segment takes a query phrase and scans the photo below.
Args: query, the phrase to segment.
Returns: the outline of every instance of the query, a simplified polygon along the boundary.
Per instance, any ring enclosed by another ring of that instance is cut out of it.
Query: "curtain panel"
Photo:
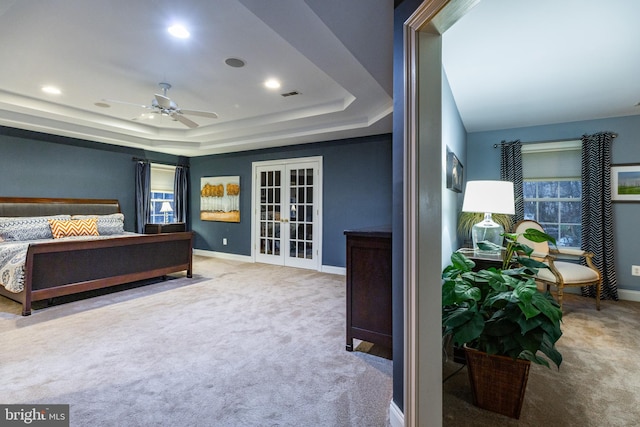
[[[145,224],[150,221],[150,200],[151,196],[150,191],[150,175],[151,167],[150,163],[141,161],[136,161],[135,182],[135,221],[136,219],[135,230],[136,233],[144,233]]]
[[[514,225],[524,219],[523,177],[522,158],[522,144],[519,140],[508,142],[502,141],[500,145],[501,150],[500,173],[500,179],[504,181],[511,181],[514,185],[515,213],[513,220]]]
[[[188,214],[188,183],[189,179],[188,174],[188,168],[183,166],[176,166],[175,170],[174,187],[174,220],[177,222],[187,222]]]
[[[611,196],[611,158],[612,142],[615,135],[609,132],[603,132],[590,135],[582,135],[582,211],[581,215],[582,227],[581,231],[582,243],[582,249],[594,253],[593,263],[602,273],[602,299],[618,300],[616,272],[614,262],[614,238],[613,215]],[[585,296],[595,297],[595,287],[584,287],[581,293]]]

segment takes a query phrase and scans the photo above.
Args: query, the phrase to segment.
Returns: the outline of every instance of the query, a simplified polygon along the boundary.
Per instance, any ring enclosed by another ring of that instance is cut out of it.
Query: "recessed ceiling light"
[[[109,104],[105,102],[97,102],[93,104],[95,105],[95,106],[103,108],[109,108],[111,107],[110,104]]]
[[[42,89],[42,91],[46,93],[55,95],[59,95],[62,93],[60,89],[54,86],[43,86]]]
[[[279,81],[275,79],[269,79],[264,82],[265,87],[269,88],[270,89],[276,89],[280,88],[281,85]]]
[[[176,25],[173,25],[168,28],[168,32],[173,36],[177,38],[180,38],[185,39],[190,37],[190,33],[189,32],[183,25],[179,24],[174,24]]]

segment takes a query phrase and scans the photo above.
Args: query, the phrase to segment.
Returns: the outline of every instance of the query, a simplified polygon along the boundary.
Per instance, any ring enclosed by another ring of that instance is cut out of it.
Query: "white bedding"
[[[121,234],[96,236],[82,236],[66,237],[58,239],[42,239],[26,241],[0,241],[0,284],[6,288],[9,292],[20,293],[24,288],[24,269],[27,251],[30,244],[52,242],[79,240],[95,240],[112,238],[117,237],[136,236],[140,234],[125,232]]]

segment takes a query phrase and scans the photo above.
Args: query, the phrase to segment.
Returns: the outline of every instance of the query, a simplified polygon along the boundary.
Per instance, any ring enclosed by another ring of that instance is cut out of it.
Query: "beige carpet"
[[[520,420],[516,420],[477,408],[473,405],[466,367],[455,373],[462,366],[450,360],[445,361],[443,368],[443,378],[454,375],[444,383],[443,407],[443,426],[527,426],[590,427],[639,426],[640,420],[640,303],[624,301],[602,301],[601,312],[596,311],[594,299],[565,294],[563,325],[563,335],[557,345],[564,359],[559,371],[532,364]]]
[[[195,257],[194,279],[179,276],[167,281],[91,298],[37,309],[28,317],[19,317],[20,305],[0,297],[0,373],[3,403],[69,403],[71,426],[387,426],[392,389],[392,361],[362,352],[346,352],[345,347],[345,277],[312,271]]]

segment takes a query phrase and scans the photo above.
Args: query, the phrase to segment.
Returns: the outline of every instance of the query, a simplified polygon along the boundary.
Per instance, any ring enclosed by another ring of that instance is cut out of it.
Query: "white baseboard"
[[[632,301],[636,302],[640,302],[640,291],[623,289],[618,288],[618,296],[620,300]],[[574,294],[581,295],[581,289],[577,287],[565,287],[564,292]]]
[[[198,249],[193,250],[194,255],[231,260],[239,261],[244,262],[254,262],[251,256],[240,255],[213,251]],[[346,276],[346,268],[333,266],[323,265],[320,271],[326,273]]]
[[[396,404],[392,401],[390,405],[389,412],[389,419],[391,427],[404,427],[404,414]]]
[[[344,267],[340,267],[324,265],[321,268],[321,272],[333,274],[346,276],[346,268]]]
[[[618,293],[619,299],[624,300],[638,302],[640,302],[640,291],[633,290],[619,289],[618,288]]]
[[[216,258],[246,262],[253,262],[252,256],[247,256],[235,254],[198,249],[193,250],[194,255]]]

